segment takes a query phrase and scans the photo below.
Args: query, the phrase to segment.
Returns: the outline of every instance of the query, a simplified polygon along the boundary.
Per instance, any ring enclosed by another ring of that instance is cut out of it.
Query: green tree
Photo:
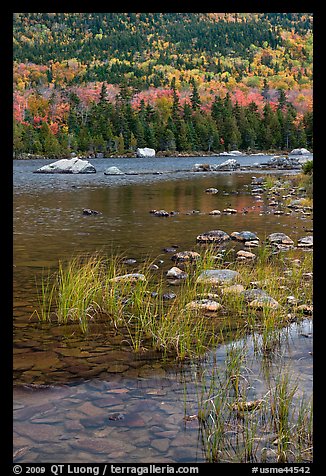
[[[192,77],[191,81],[192,91],[190,96],[191,104],[192,109],[195,111],[200,109],[201,102],[197,87],[194,79]]]

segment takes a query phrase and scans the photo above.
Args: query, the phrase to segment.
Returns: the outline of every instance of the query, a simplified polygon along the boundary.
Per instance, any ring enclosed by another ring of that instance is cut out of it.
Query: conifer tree
[[[201,103],[201,102],[197,87],[194,79],[192,78],[191,80],[192,92],[190,96],[191,104],[192,109],[195,111],[199,110]]]

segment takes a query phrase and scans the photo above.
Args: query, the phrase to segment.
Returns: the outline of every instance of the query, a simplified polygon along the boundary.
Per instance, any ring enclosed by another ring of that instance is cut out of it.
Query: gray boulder
[[[251,289],[243,291],[240,293],[244,300],[249,303],[250,302],[254,300],[257,300],[268,296],[268,295],[264,290],[257,288],[255,289]]]
[[[84,160],[77,158],[72,158],[70,159],[62,159],[54,162],[48,165],[46,165],[36,170],[34,173],[52,173],[50,174],[58,173],[83,174],[92,173],[96,173],[95,167],[86,160]]]
[[[215,312],[221,309],[222,305],[218,302],[214,300],[210,299],[198,299],[200,300],[196,300],[189,302],[186,306],[186,308],[191,310],[194,311]]]
[[[155,151],[154,149],[145,147],[146,148],[137,148],[136,152],[136,156],[140,158],[156,157],[155,156]]]
[[[118,168],[114,166],[112,166],[108,168],[104,171],[105,176],[106,175],[124,175],[124,172],[123,172]]]
[[[173,267],[169,269],[166,274],[167,278],[178,279],[186,279],[188,276],[188,274],[177,267]]]
[[[275,246],[280,245],[290,247],[292,247],[294,244],[293,240],[290,237],[283,233],[272,233],[267,237],[267,241],[272,245]]]
[[[264,291],[260,289],[251,289],[243,291],[239,294],[243,296],[244,301],[248,303],[249,307],[259,310],[266,308],[270,308],[274,309],[280,306],[278,302]]]
[[[243,242],[255,241],[259,241],[259,237],[254,233],[249,231],[242,231],[240,232],[235,232],[231,233],[231,239],[232,239]]]
[[[186,262],[194,262],[200,259],[200,254],[194,251],[182,251],[174,254],[171,258],[171,260],[177,262],[181,263]]]
[[[280,305],[275,299],[270,296],[266,295],[268,296],[263,296],[250,302],[249,302],[248,306],[255,309],[260,310],[262,310],[266,308],[275,309],[280,307]]]
[[[225,232],[221,230],[213,230],[201,234],[197,236],[197,242],[202,243],[221,243],[230,239],[230,236]]]
[[[240,168],[240,165],[238,161],[234,159],[229,159],[224,162],[218,165],[215,165],[215,170],[220,171],[232,171],[237,169]]]
[[[214,167],[216,167],[209,164],[203,164],[195,163],[192,170],[194,172],[206,172],[214,170]]]
[[[299,239],[298,242],[298,247],[307,248],[312,248],[313,246],[313,236],[311,235]]]
[[[289,154],[290,155],[305,155],[310,154],[309,150],[308,150],[305,148],[295,148],[297,149],[293,149]]]
[[[270,168],[287,169],[300,169],[301,165],[298,158],[293,157],[275,156],[270,159],[264,164]]]
[[[140,281],[146,281],[146,278],[144,274],[140,273],[129,273],[131,274],[127,274],[115,277],[110,279],[111,282],[127,282],[134,283]]]
[[[216,269],[212,270],[204,270],[198,277],[196,282],[200,284],[211,284],[215,285],[228,284],[240,277],[239,272],[227,269]]]

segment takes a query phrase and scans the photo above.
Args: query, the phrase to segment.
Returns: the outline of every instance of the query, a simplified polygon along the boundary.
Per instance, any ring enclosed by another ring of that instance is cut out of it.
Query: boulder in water
[[[86,160],[84,160],[77,158],[72,158],[70,159],[62,159],[54,162],[48,165],[46,165],[36,170],[35,173],[49,173],[53,174],[56,173],[60,173],[65,174],[63,173],[77,174],[96,173],[95,167]]]
[[[112,166],[108,168],[104,171],[105,176],[106,175],[124,175],[124,172],[123,172],[118,168],[116,166]]]

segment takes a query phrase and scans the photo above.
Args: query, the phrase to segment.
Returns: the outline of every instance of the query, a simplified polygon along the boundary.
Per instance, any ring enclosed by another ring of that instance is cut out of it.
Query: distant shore
[[[196,157],[223,157],[236,158],[238,155],[229,155],[228,151],[218,153],[199,151],[184,152],[166,151],[157,151],[155,158],[171,157],[175,158]],[[21,160],[50,159],[55,160],[72,158],[72,155],[52,156],[51,157],[42,155],[27,153],[21,153],[13,155],[13,160]],[[102,153],[98,154],[75,154],[76,157],[88,159],[103,158],[107,159],[126,158],[136,158],[135,152],[127,152],[124,154],[111,154],[105,157]],[[260,151],[255,150],[248,152],[242,152],[243,155],[253,156],[256,155],[287,156],[291,151],[278,150]]]

